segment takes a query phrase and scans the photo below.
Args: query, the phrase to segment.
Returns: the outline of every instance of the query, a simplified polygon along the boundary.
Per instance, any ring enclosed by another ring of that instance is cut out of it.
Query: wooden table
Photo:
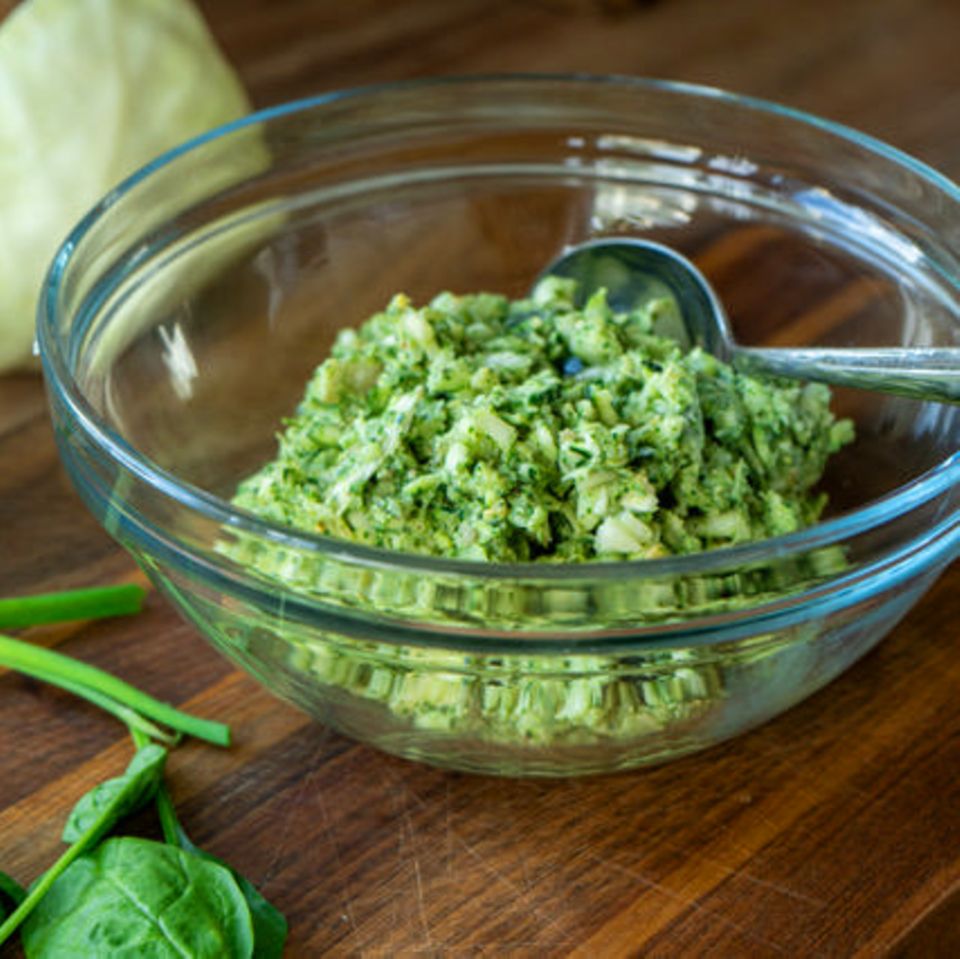
[[[960,952],[960,661],[956,644],[960,611],[960,567],[955,566],[881,647],[823,692],[757,731],[700,755],[644,772],[575,782],[498,781],[442,772],[391,758],[341,738],[273,699],[220,658],[155,595],[141,617],[33,632],[34,638],[122,674],[162,698],[233,724],[237,744],[228,752],[188,743],[171,760],[171,785],[183,819],[197,841],[248,874],[291,919],[290,956],[344,955],[957,956]],[[340,86],[426,74],[507,70],[582,70],[644,74],[703,82],[790,103],[860,127],[960,176],[960,5],[953,0],[815,0],[779,4],[758,0],[676,0],[594,3],[589,0],[352,0],[204,0],[202,8],[259,106]],[[116,723],[67,695],[10,675],[0,678],[0,867],[28,882],[57,854],[62,819],[80,792],[123,767],[130,750]],[[40,384],[31,374],[0,378],[0,594],[16,594],[133,578],[133,565],[85,512],[58,467]]]

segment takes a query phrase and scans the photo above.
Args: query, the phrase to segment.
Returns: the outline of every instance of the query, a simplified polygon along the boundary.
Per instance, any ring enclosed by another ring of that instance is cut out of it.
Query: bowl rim
[[[101,218],[143,181],[184,155],[245,129],[342,101],[415,90],[462,85],[539,84],[606,86],[681,95],[693,99],[712,100],[787,119],[858,146],[916,174],[960,206],[960,186],[928,164],[881,140],[840,123],[768,100],[683,81],[612,74],[530,72],[475,74],[421,78],[351,87],[285,102],[220,125],[165,151],[132,173],[102,197],[73,228],[58,249],[44,279],[37,308],[37,346],[48,382],[87,436],[117,464],[166,497],[212,521],[283,547],[322,553],[335,560],[384,569],[402,567],[405,572],[465,574],[479,581],[603,580],[691,575],[779,558],[834,544],[892,520],[960,484],[960,451],[887,494],[851,511],[792,533],[698,553],[655,559],[592,561],[588,563],[499,563],[393,551],[303,531],[264,519],[174,475],[145,456],[112,429],[86,399],[70,368],[58,329],[61,284],[80,244]],[[944,278],[960,290],[960,276]]]

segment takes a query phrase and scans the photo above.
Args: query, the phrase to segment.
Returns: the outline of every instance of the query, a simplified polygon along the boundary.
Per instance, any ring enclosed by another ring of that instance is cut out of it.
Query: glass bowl
[[[882,144],[812,116],[709,89],[635,79],[527,76],[433,80],[337,93],[272,109],[203,136],[153,162],[104,199],[69,236],[49,273],[39,313],[39,341],[62,460],[86,504],[200,632],[270,689],[339,731],[400,755],[458,769],[506,775],[570,775],[623,769],[688,754],[763,722],[825,685],[882,639],[957,554],[960,407],[837,389],[835,410],[856,421],[857,441],[833,458],[823,482],[831,506],[821,524],[788,536],[679,558],[572,565],[497,565],[386,552],[273,525],[229,505],[237,483],[274,454],[276,433],[339,328],[357,324],[401,290],[420,303],[442,290],[524,293],[542,267],[569,244],[600,236],[643,235],[671,244],[696,261],[720,293],[742,343],[931,346],[960,344],[960,191],[936,172]]]

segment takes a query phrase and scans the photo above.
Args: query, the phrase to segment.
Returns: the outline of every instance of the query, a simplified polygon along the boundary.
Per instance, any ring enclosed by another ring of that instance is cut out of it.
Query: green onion
[[[20,628],[63,621],[96,619],[131,614],[141,611],[145,590],[137,584],[122,584],[113,586],[92,588],[14,598],[0,599],[0,628]]]
[[[226,725],[192,716],[154,698],[105,671],[63,655],[11,637],[0,635],[0,667],[6,667],[68,690],[102,706],[105,698],[178,731],[221,746],[230,745],[230,731]]]

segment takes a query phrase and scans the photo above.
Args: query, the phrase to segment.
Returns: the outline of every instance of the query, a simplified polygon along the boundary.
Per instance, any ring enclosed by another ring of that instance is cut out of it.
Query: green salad
[[[685,554],[794,531],[818,519],[826,497],[812,492],[830,454],[852,438],[852,424],[832,418],[829,389],[821,384],[774,381],[743,375],[698,348],[688,351],[655,330],[678,306],[669,298],[653,298],[629,313],[614,313],[601,289],[578,309],[573,280],[543,279],[528,299],[513,301],[495,294],[440,295],[420,309],[400,294],[358,330],[344,330],[308,385],[296,415],[285,425],[277,457],[240,485],[234,503],[283,524],[392,550],[498,562],[576,562]]]
[[[359,328],[341,330],[329,357],[315,370],[295,415],[285,423],[276,457],[239,485],[234,504],[276,522],[350,541],[397,551],[496,563],[582,563],[678,556],[791,532],[818,520],[826,500],[815,488],[830,455],[854,437],[851,422],[833,418],[827,386],[746,376],[698,348],[687,350],[661,331],[677,327],[679,305],[670,297],[654,296],[627,313],[612,310],[602,288],[580,305],[573,281],[551,278],[540,281],[529,298],[513,301],[501,295],[442,293],[420,308],[401,294]],[[297,634],[290,624],[291,666],[342,692],[378,702],[416,728],[466,733],[491,741],[548,744],[627,738],[695,715],[724,698],[723,668],[684,650],[650,654],[640,666],[599,656],[475,655],[331,636],[328,643]],[[240,536],[224,550],[261,574],[349,605],[349,585],[338,571],[331,582],[281,549]],[[676,609],[691,601],[686,594],[655,586]],[[406,602],[415,616],[419,603],[435,615],[434,601],[416,596]],[[843,559],[825,550],[818,562],[833,567]],[[770,646],[761,636],[750,648]],[[391,596],[381,608],[397,608]]]

